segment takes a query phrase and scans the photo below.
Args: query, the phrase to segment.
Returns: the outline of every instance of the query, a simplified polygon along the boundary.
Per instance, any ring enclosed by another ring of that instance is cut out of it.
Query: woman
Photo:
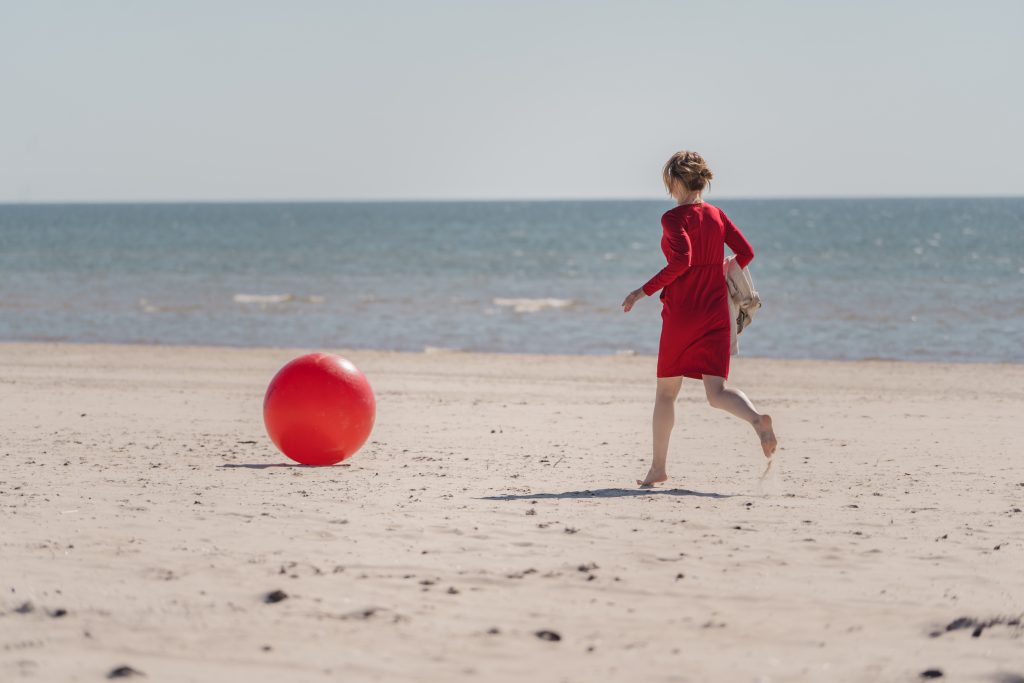
[[[702,199],[702,194],[713,175],[702,156],[693,151],[679,151],[664,165],[663,180],[668,192],[678,204],[662,216],[663,233],[661,247],[669,263],[642,287],[630,293],[623,302],[624,312],[629,312],[638,300],[661,290],[663,324],[658,354],[656,400],[653,415],[653,461],[647,476],[636,484],[647,487],[667,480],[666,463],[670,435],[674,424],[674,406],[684,377],[702,379],[710,406],[728,411],[751,424],[759,439],[765,456],[770,458],[776,450],[777,443],[770,416],[758,413],[744,392],[724,385],[728,376],[730,356],[730,325],[727,288],[723,268],[725,244],[735,253],[739,265],[744,268],[755,256],[751,246],[725,213]]]

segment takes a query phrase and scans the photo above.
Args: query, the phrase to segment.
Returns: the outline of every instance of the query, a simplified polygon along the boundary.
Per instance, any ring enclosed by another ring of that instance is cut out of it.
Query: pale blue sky
[[[693,2],[378,1],[370,2],[94,1],[0,0],[0,201],[577,198],[661,197],[660,165],[678,147],[704,152],[717,176],[710,197],[952,195],[1024,195],[1024,87],[1024,2]]]

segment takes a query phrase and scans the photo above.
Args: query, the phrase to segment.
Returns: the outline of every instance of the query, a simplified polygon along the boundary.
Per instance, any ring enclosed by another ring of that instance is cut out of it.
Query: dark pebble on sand
[[[344,619],[352,619],[367,620],[371,618],[380,611],[379,608],[371,607],[364,609],[355,611],[343,616]]]
[[[535,632],[535,636],[540,639],[546,641],[553,642],[557,642],[561,640],[561,636],[556,632],[549,630],[540,630]]]
[[[459,591],[454,587],[449,587],[446,592],[453,595],[459,594]]]
[[[976,638],[980,637],[985,629],[1000,625],[1015,627],[1020,624],[1020,618],[997,617],[983,620],[967,617],[960,617],[947,624],[944,631],[949,632],[968,628],[972,629],[972,637]],[[936,633],[931,636],[933,637],[940,635]]]
[[[939,669],[927,669],[929,670],[922,671],[919,678],[928,679],[939,678],[944,676],[943,672]]]
[[[50,616],[53,618],[58,618],[66,616],[68,614],[67,610],[62,608],[58,608],[50,612]]]
[[[27,601],[15,608],[14,612],[21,614],[26,614],[30,613],[34,611],[34,605],[30,602]]]
[[[286,593],[280,590],[276,590],[266,594],[264,598],[265,603],[271,604],[283,601],[289,597]]]
[[[496,627],[492,627],[487,630],[487,634],[492,635],[497,635],[501,633],[500,629]]]
[[[954,620],[945,627],[946,632],[951,631],[968,628],[972,627],[976,625],[976,619],[966,617],[962,617]]]
[[[109,679],[138,676],[145,676],[145,674],[129,666],[120,666],[110,671],[106,677]]]

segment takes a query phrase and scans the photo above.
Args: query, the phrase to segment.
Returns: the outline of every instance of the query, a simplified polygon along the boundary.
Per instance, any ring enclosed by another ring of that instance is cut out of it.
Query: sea
[[[660,217],[669,201],[557,201],[94,204],[0,204],[0,340],[287,347],[309,349],[367,348],[418,351],[431,349],[566,354],[655,354],[661,329],[659,299],[643,299],[629,315],[620,310],[622,299],[662,267]],[[740,355],[756,357],[1024,363],[1024,198],[712,199],[743,231],[757,253],[749,271],[765,305],[740,339]]]

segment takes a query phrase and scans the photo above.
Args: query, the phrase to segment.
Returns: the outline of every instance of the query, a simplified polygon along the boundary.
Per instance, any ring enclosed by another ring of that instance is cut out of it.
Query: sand
[[[377,389],[378,421],[370,442],[347,465],[321,469],[290,466],[264,435],[261,416],[262,391],[277,368],[302,350],[5,343],[0,348],[0,680],[98,681],[124,666],[158,681],[896,681],[937,669],[955,681],[1019,681],[1024,674],[1024,478],[1024,366],[737,359],[732,380],[774,417],[781,442],[777,471],[760,484],[763,457],[750,427],[706,405],[698,383],[684,383],[669,464],[672,481],[652,491],[632,485],[647,469],[654,358],[346,351]],[[287,597],[266,603],[273,590]]]

